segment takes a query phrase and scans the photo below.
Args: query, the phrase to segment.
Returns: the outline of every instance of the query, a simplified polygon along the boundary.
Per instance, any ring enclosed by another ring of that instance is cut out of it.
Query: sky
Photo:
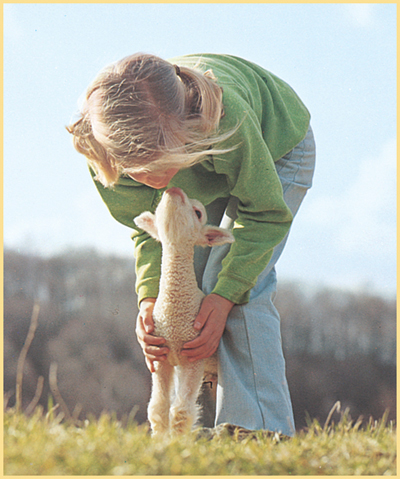
[[[94,248],[103,253],[133,257],[133,247],[129,229],[113,220],[90,178],[84,157],[76,152],[65,128],[76,116],[80,99],[91,81],[103,67],[130,54],[141,51],[168,58],[184,54],[209,52],[232,54],[258,63],[290,84],[308,107],[317,145],[317,165],[313,185],[293,224],[288,243],[277,266],[278,278],[318,287],[334,287],[394,296],[396,286],[396,5],[388,3],[367,4],[325,3],[302,4],[238,3],[233,4],[67,3],[4,4],[4,189],[4,245],[15,250],[49,256],[74,248]]]

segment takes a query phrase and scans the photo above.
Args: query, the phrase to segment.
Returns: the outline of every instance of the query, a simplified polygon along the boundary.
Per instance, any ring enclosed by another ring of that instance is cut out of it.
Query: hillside
[[[143,356],[135,338],[136,298],[134,291],[134,263],[132,258],[107,257],[92,251],[72,251],[55,257],[45,258],[6,250],[4,258],[4,388],[9,406],[15,405],[15,384],[17,361],[28,331],[34,300],[38,300],[40,307],[37,330],[26,360],[23,381],[23,408],[27,407],[34,396],[39,377],[45,378],[39,404],[46,409],[50,391],[49,376],[51,365],[57,365],[57,384],[61,395],[71,414],[78,411],[80,420],[91,415],[98,418],[104,410],[114,414],[120,419],[135,409],[138,424],[145,422],[150,389],[150,376],[144,364]],[[389,409],[389,420],[395,419],[396,403],[395,391],[396,385],[396,301],[364,293],[354,293],[324,289],[309,291],[301,285],[282,282],[275,302],[282,318],[282,333],[287,365],[287,373],[298,430],[305,428],[308,416],[324,422],[334,403],[339,400],[355,419],[362,415],[366,424],[371,417],[379,418]]]

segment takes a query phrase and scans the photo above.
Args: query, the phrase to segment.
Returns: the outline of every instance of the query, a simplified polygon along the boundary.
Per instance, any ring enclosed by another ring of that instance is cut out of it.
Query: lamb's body
[[[154,308],[153,315],[155,326],[155,335],[166,339],[166,345],[170,350],[168,361],[173,367],[184,363],[185,358],[179,354],[182,348],[183,344],[195,338],[200,333],[192,327],[199,310],[204,295],[197,285],[193,265],[193,247],[189,246],[188,251],[175,252],[163,247],[162,268],[159,294]]]
[[[195,244],[211,246],[233,241],[232,235],[221,228],[206,226],[206,214],[203,205],[195,200],[191,200],[178,188],[171,188],[165,192],[155,214],[144,213],[135,219],[136,224],[161,242],[162,246],[162,261],[159,294],[154,307],[153,316],[155,327],[154,334],[164,338],[170,351],[166,361],[155,363],[156,372],[152,376],[153,382],[151,399],[148,408],[148,415],[153,434],[162,433],[169,429],[177,434],[190,430],[196,419],[197,413],[196,402],[206,368],[207,374],[216,375],[216,357],[192,362],[180,354],[183,344],[195,338],[200,333],[193,328],[204,295],[198,287],[194,271],[193,258]],[[177,380],[174,389],[174,375]]]

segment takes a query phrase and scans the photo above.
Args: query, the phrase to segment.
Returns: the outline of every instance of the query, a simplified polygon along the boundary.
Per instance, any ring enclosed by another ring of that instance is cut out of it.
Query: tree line
[[[150,377],[135,335],[137,308],[134,286],[134,259],[105,255],[92,250],[73,250],[48,258],[7,249],[4,253],[4,389],[9,406],[15,405],[15,389],[18,358],[25,341],[35,300],[40,306],[38,326],[25,363],[23,382],[23,406],[27,406],[34,396],[39,376],[46,378],[39,402],[46,409],[51,389],[48,378],[51,366],[57,365],[57,387],[67,407],[82,418],[100,415],[103,410],[114,412],[120,418],[133,414],[139,423],[146,421],[146,408],[150,393]],[[396,403],[396,301],[375,295],[326,289],[310,290],[301,284],[281,282],[275,303],[281,315],[283,343],[287,366],[287,372],[297,427],[305,427],[308,416],[324,421],[336,401],[349,408],[351,416],[356,419],[361,415],[367,420],[372,416],[378,420],[388,408],[390,418],[395,419]]]

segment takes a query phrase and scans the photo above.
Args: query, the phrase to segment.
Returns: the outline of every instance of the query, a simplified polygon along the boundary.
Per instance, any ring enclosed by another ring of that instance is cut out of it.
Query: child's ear
[[[144,212],[141,214],[133,220],[136,225],[148,233],[154,238],[158,240],[159,240],[159,238],[157,228],[155,224],[155,215],[150,212]]]
[[[196,244],[203,246],[216,246],[234,242],[234,237],[232,233],[228,230],[218,227],[206,225],[202,230],[202,236]]]

